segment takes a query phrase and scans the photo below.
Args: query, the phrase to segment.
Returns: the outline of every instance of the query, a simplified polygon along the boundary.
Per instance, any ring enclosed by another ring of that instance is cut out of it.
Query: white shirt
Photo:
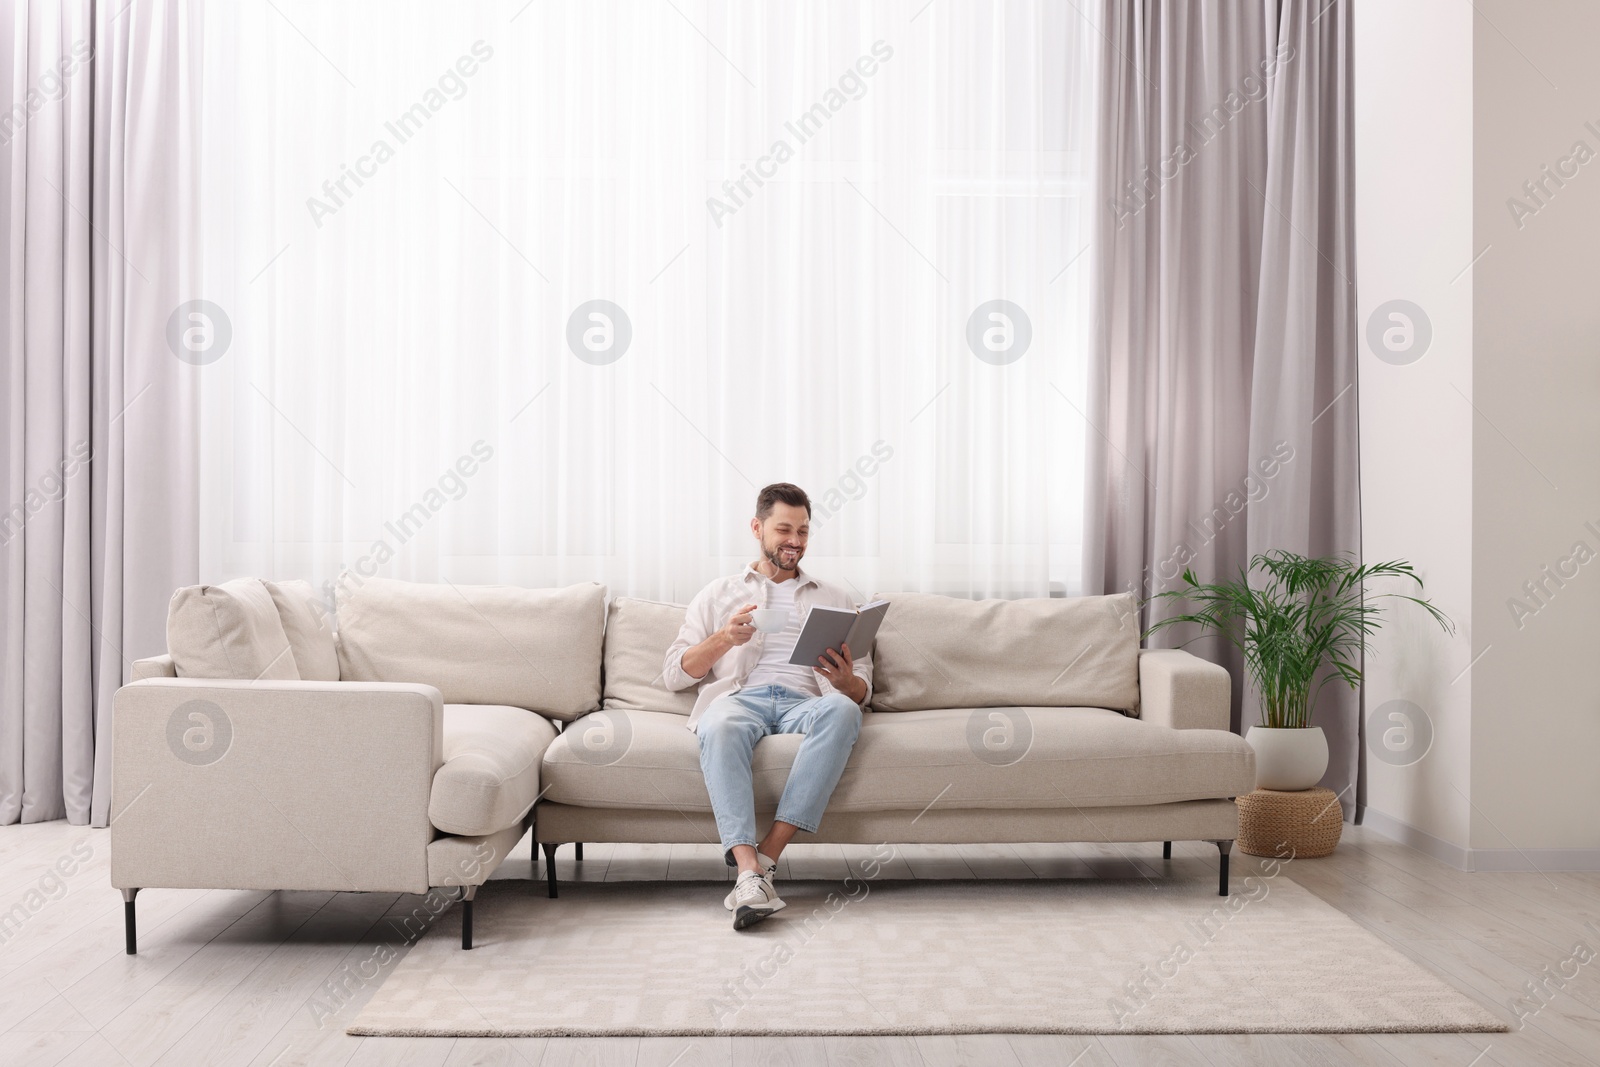
[[[796,609],[795,590],[798,582],[796,578],[781,582],[764,579],[767,608],[788,610],[788,622],[783,630],[772,633],[757,632],[752,640],[762,642],[762,650],[756,664],[745,680],[745,688],[776,684],[817,696],[822,695],[813,667],[790,664],[802,624],[802,612]]]
[[[677,691],[698,685],[699,691],[693,710],[686,725],[693,730],[705,708],[718,697],[740,690],[764,648],[755,639],[732,649],[714,662],[702,680],[692,677],[682,669],[682,654],[722,626],[740,605],[764,602],[771,581],[748,564],[741,573],[712,581],[691,600],[678,636],[666,653],[662,679],[667,689]],[[817,603],[851,610],[856,604],[846,590],[814,579],[802,568],[788,584],[792,586],[796,606],[802,613]],[[872,655],[853,651],[853,672],[868,685],[863,705],[871,703]],[[835,691],[825,676],[812,675],[823,694]]]

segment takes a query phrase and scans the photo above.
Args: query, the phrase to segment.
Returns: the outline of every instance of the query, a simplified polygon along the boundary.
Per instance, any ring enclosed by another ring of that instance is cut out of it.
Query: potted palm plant
[[[1192,611],[1156,622],[1145,635],[1182,623],[1192,623],[1202,631],[1196,638],[1217,634],[1241,650],[1248,676],[1260,699],[1262,722],[1248,730],[1247,739],[1257,754],[1258,787],[1279,790],[1300,790],[1315,787],[1326,770],[1329,750],[1321,728],[1312,724],[1315,702],[1323,686],[1338,679],[1354,690],[1363,679],[1360,658],[1365,638],[1380,629],[1380,600],[1403,600],[1424,608],[1447,633],[1454,631],[1450,619],[1426,599],[1402,593],[1368,594],[1366,584],[1373,579],[1403,579],[1422,589],[1422,581],[1408,561],[1360,564],[1350,556],[1311,558],[1281,550],[1257,554],[1236,580],[1202,583],[1187,568],[1182,575],[1183,587],[1156,594],[1152,599],[1186,600]]]

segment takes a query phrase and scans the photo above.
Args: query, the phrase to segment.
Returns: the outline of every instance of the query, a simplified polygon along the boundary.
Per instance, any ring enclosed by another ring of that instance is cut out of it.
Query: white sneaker
[[[745,871],[738,877],[734,892],[735,905],[733,926],[738,931],[762,921],[787,905],[777,895],[774,885],[764,874],[754,871]]]
[[[776,861],[765,855],[758,852],[758,862],[768,881],[774,888],[775,896]],[[730,891],[725,898],[724,904],[726,909],[730,911],[735,910],[737,889]]]

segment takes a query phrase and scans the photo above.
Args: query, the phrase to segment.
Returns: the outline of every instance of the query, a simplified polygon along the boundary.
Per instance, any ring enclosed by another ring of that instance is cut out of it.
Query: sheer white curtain
[[[539,585],[598,579],[617,594],[680,600],[752,556],[746,526],[760,485],[786,479],[809,490],[816,510],[809,566],[860,591],[904,589],[1010,596],[1080,591],[1087,323],[1096,33],[1072,6],[1052,3],[761,5],[680,0],[642,3],[328,4],[208,5],[202,101],[202,304],[180,310],[171,336],[202,372],[202,577],[254,574],[334,579],[344,566],[397,578]]]

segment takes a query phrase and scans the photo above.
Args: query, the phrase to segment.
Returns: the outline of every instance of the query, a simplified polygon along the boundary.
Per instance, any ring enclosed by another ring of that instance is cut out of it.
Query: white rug
[[[354,1035],[451,1036],[806,1034],[1377,1032],[1503,1031],[1500,1020],[1298,885],[1283,878],[1237,880],[1227,901],[1193,881],[975,881],[779,882],[788,908],[763,924],[737,933],[720,902],[728,883],[632,882],[563,884],[559,900],[546,899],[542,883],[490,881],[478,898],[473,951],[460,950],[459,908],[452,908],[398,965],[347,1032]]]

